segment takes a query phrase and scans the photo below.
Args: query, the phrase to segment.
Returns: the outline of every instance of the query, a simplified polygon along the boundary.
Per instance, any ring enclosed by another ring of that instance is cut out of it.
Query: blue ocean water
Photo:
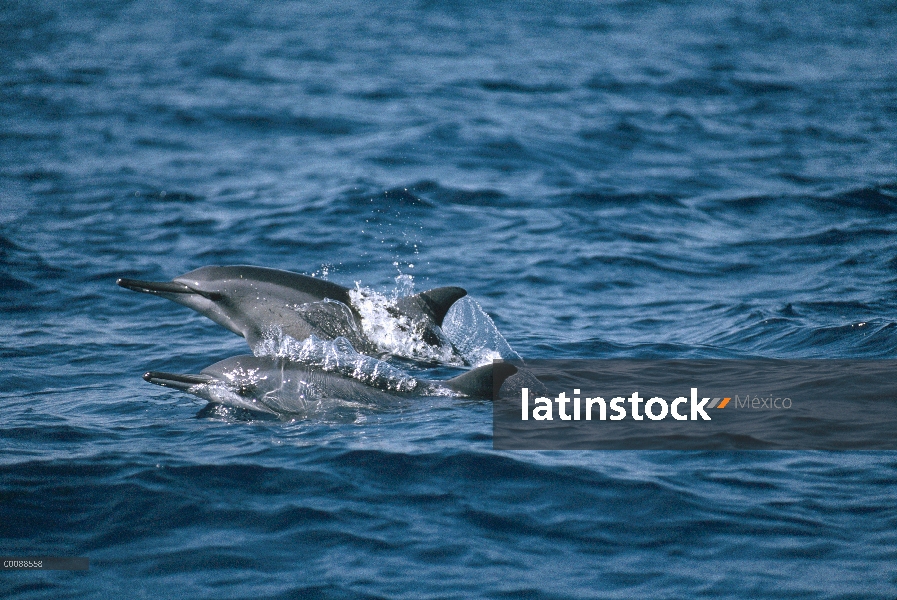
[[[12,2],[0,14],[0,554],[89,556],[89,572],[3,572],[0,590],[14,598],[176,597],[183,598],[620,598],[894,598],[897,592],[897,456],[868,452],[493,452],[490,404],[447,397],[359,412],[354,418],[256,421],[200,413],[202,402],[142,381],[146,369],[189,373],[246,350],[244,341],[181,306],[115,287],[116,277],[165,280],[206,264],[254,264],[297,271],[388,293],[463,285],[523,358],[662,357],[893,358],[897,353],[897,17],[893,2],[494,2],[237,2],[185,1]],[[457,374],[457,368],[429,368],[434,379]]]

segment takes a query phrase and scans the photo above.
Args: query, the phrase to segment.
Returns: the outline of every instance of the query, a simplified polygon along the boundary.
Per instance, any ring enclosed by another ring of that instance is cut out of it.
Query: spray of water
[[[333,340],[321,340],[313,336],[299,342],[278,329],[271,329],[254,348],[255,356],[270,356],[286,359],[320,371],[335,373],[348,377],[382,390],[398,392],[411,392],[418,388],[420,382],[407,373],[385,362],[358,352],[346,338],[340,337]]]
[[[400,297],[397,290],[393,295],[385,295],[356,283],[356,288],[349,292],[352,303],[362,317],[361,323],[365,334],[382,352],[426,362],[438,362],[444,364],[452,364],[460,366],[464,364],[460,357],[454,353],[448,339],[438,346],[433,346],[426,342],[412,320],[395,312],[396,300]],[[413,289],[413,283],[407,289]]]

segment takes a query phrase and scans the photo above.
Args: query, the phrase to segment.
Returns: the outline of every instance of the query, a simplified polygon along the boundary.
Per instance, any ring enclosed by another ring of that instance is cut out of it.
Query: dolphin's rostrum
[[[122,278],[117,281],[118,285],[131,290],[158,295],[189,307],[231,331],[244,337],[252,349],[275,330],[301,341],[313,335],[322,340],[330,340],[345,336],[360,353],[371,354],[382,352],[364,331],[361,314],[352,302],[349,288],[327,281],[291,272],[255,266],[206,266],[184,274],[169,282],[153,282]],[[445,349],[455,362],[466,363],[440,329],[445,315],[454,302],[467,294],[461,287],[440,287],[399,299],[387,309],[394,318],[401,319],[410,328],[409,334],[415,335],[434,348]]]

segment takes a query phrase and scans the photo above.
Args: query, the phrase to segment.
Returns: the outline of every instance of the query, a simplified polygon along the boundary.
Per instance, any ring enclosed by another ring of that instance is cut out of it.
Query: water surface
[[[496,452],[491,448],[491,405],[440,397],[333,420],[253,421],[199,412],[203,403],[142,381],[144,370],[191,372],[246,350],[243,341],[181,306],[117,288],[116,277],[164,280],[206,264],[254,264],[297,271],[389,293],[460,284],[494,321],[514,351],[531,358],[893,358],[897,349],[897,69],[897,13],[890,2],[826,2],[801,7],[762,2],[436,3],[162,2],[7,2],[0,16],[0,547],[5,554],[89,556],[89,573],[3,573],[3,588],[14,598],[149,597],[283,598],[426,597],[879,598],[897,596],[897,459],[889,452]],[[428,367],[434,379],[459,370]]]

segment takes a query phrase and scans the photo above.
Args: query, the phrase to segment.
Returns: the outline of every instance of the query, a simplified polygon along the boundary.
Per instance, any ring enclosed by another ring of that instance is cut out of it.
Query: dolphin
[[[437,381],[415,379],[401,371],[395,370],[399,377],[351,376],[334,371],[313,368],[298,362],[278,357],[245,355],[228,358],[207,367],[198,374],[179,374],[151,371],[142,376],[150,383],[187,392],[214,403],[281,416],[306,412],[309,404],[325,399],[338,399],[352,402],[393,401],[398,397],[457,394],[472,398],[487,399],[493,397],[493,388],[501,386],[505,379],[517,372],[517,368],[508,363],[498,362],[473,369],[455,378]]]
[[[300,341],[313,335],[325,341],[345,336],[362,354],[377,354],[380,350],[362,328],[362,316],[352,303],[349,289],[335,283],[287,271],[251,266],[208,266],[191,271],[168,282],[154,282],[123,278],[116,280],[119,286],[135,291],[158,295],[193,309],[234,333],[243,336],[254,351],[259,343],[275,329]],[[461,287],[440,287],[399,299],[387,309],[401,324],[431,347],[441,350],[454,362],[467,363],[442,332],[440,328],[450,305],[468,293]]]

